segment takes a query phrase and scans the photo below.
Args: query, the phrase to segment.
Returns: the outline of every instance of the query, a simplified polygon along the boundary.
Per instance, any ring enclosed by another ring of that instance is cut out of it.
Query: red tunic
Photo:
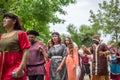
[[[20,65],[22,58],[23,54],[23,50],[26,49],[28,49],[30,46],[26,33],[23,31],[15,31],[17,32],[13,35],[9,37],[4,38],[3,39],[1,35],[0,44],[0,48],[2,52],[1,52],[4,56],[4,60],[0,62],[1,65],[0,65],[2,68],[1,80],[27,80],[26,77],[26,72],[24,68],[24,72],[25,71],[24,75],[20,78],[13,78],[11,74],[13,71],[14,70]],[[0,59],[3,57],[1,54]],[[4,50],[4,55],[3,53]]]

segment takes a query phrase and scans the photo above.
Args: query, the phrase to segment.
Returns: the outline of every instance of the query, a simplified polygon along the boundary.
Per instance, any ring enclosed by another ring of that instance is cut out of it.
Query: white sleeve
[[[83,49],[79,49],[78,52],[81,56],[84,54]]]

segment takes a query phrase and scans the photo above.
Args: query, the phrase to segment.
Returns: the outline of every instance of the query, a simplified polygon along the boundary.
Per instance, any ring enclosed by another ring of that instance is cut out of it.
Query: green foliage
[[[11,7],[10,7],[12,3],[13,5],[14,1],[15,0],[1,0],[0,3],[0,33],[4,32],[5,31],[3,27],[2,26],[2,22],[3,14],[7,12],[8,12]]]
[[[23,27],[26,31],[29,30],[33,29],[34,30],[38,31],[40,33],[40,37],[37,38],[45,42],[46,44],[50,38],[50,32],[49,27],[51,27],[47,25],[50,23],[54,23],[52,24],[64,22],[64,20],[63,20],[58,17],[57,17],[56,13],[59,13],[65,15],[66,13],[67,12],[62,9],[63,6],[67,6],[72,3],[75,3],[75,0],[2,0],[0,3],[0,13],[1,15],[2,14],[1,16],[0,14],[0,20],[2,21],[2,17],[3,15],[4,13],[9,12],[15,13],[15,14],[19,15],[20,18],[22,22]],[[2,30],[2,29],[0,26],[0,30]],[[2,9],[2,13],[1,12],[1,8]],[[2,25],[0,24],[1,27]]]
[[[92,27],[85,25],[81,25],[79,29],[80,34],[80,38],[81,44],[82,46],[83,44],[89,47],[93,41],[92,42],[92,38],[94,34],[98,34],[98,32],[96,28],[97,27]]]
[[[112,37],[112,38],[116,40],[117,43],[118,41],[118,40],[120,37],[120,1],[118,0],[112,0],[106,1],[104,0],[103,2],[99,4],[100,9],[99,9],[97,14],[95,14],[91,9],[90,14],[91,12],[90,18],[90,22],[93,23],[94,28],[96,24],[96,28],[99,30],[97,31],[101,30],[105,33],[103,34],[113,34]]]
[[[80,46],[80,36],[76,28],[73,24],[69,24],[67,28],[67,31],[70,33],[71,37],[71,38],[73,41],[74,42],[78,45],[79,48]]]
[[[68,25],[67,30],[70,34],[72,39],[78,46],[78,48],[82,47],[80,46],[84,44],[85,45],[88,47],[91,45],[92,41],[92,36],[95,34],[97,34],[97,30],[96,32],[95,29],[89,26],[85,25],[81,25],[79,28],[79,31],[73,24],[69,24],[71,25]]]

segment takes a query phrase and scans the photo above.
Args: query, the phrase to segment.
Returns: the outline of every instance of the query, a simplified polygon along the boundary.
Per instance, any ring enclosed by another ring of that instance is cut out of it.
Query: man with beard
[[[109,80],[108,64],[107,57],[106,56],[110,53],[106,44],[104,43],[100,43],[100,36],[96,34],[96,35],[93,36],[93,42],[94,42],[92,46],[91,45],[90,50],[89,52],[87,49],[84,50],[88,51],[85,53],[89,54],[93,54],[92,69],[92,73],[91,80]]]
[[[44,63],[45,65],[45,60],[41,50],[40,51],[39,46],[42,46],[45,52],[46,50],[47,52],[47,48],[43,42],[41,41],[36,40],[36,37],[39,36],[39,33],[33,30],[31,30],[27,32],[28,37],[31,45],[30,46],[29,53],[30,51],[27,63],[27,73],[29,80],[44,80],[45,70]]]

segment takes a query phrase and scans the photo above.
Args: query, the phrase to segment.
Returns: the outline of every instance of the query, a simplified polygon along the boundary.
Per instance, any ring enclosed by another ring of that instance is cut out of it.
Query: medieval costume
[[[78,57],[78,51],[77,47],[74,46],[73,49],[73,54],[71,54],[69,49],[67,47],[68,55],[66,59],[66,63],[68,75],[68,80],[77,80],[76,71],[76,69],[79,64],[78,60],[79,62]]]
[[[64,62],[64,66],[63,64],[62,69],[59,73],[57,72],[56,71],[62,60],[64,56],[67,56],[67,50],[64,44],[58,44],[56,45],[55,45],[49,49],[48,53],[48,57],[51,59],[50,66],[50,80],[67,80],[67,72],[66,65]]]
[[[0,66],[2,69],[2,71],[1,70],[0,72],[2,72],[1,77],[1,80],[27,80],[26,77],[26,71],[24,68],[24,75],[20,78],[16,78],[12,77],[12,72],[19,67],[20,64],[22,59],[23,54],[23,50],[26,49],[28,49],[30,46],[26,33],[23,31],[16,31],[16,33],[10,37],[3,38],[1,35],[0,43],[0,47],[1,51],[0,56]]]
[[[47,48],[43,42],[38,40],[36,40],[36,36],[39,36],[38,32],[34,31],[35,30],[31,30],[27,32],[27,34],[29,38],[31,44],[29,50],[29,54],[27,62],[27,73],[29,80],[44,80],[44,76],[46,72],[44,64],[45,64],[45,59],[42,53],[39,49],[39,46],[42,46],[45,51],[47,52]]]
[[[109,53],[107,45],[103,43],[100,43],[100,39],[99,35],[94,35],[93,38],[94,43],[90,48],[90,53],[93,54],[92,70],[92,75],[91,80],[109,80],[108,63],[106,55],[110,54]]]

